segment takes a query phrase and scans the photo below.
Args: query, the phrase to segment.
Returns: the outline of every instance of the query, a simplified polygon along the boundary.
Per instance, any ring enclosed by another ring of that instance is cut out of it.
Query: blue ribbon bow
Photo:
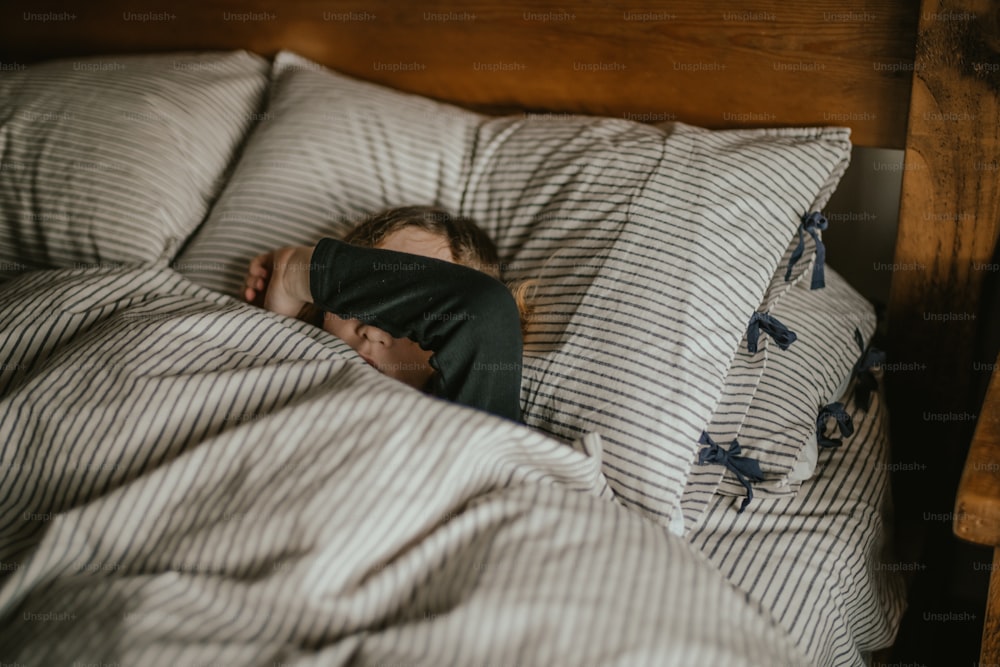
[[[785,281],[789,281],[794,265],[802,258],[804,251],[804,233],[808,232],[815,244],[815,260],[810,288],[813,290],[825,287],[824,265],[825,259],[825,247],[817,232],[828,229],[828,221],[818,210],[804,215],[798,229],[799,242],[791,254],[785,276]]]
[[[846,412],[844,404],[839,402],[833,402],[821,408],[817,418],[817,438],[819,446],[830,448],[835,447],[839,447],[842,443],[842,439],[828,438],[825,434],[825,428],[827,420],[832,418],[836,421],[837,427],[842,438],[851,436],[854,431],[853,421],[850,415]]]
[[[738,513],[742,513],[753,497],[752,486],[750,481],[759,482],[763,480],[764,476],[758,461],[741,455],[741,447],[735,438],[728,451],[712,440],[704,430],[698,442],[707,446],[699,451],[698,464],[703,465],[714,463],[722,465],[735,474],[737,478],[746,490],[747,494],[742,502]]]
[[[855,339],[861,349],[862,355],[855,364],[852,371],[852,376],[857,378],[854,388],[854,402],[867,412],[870,406],[872,392],[878,390],[878,382],[873,372],[874,368],[884,365],[886,358],[885,352],[873,346],[865,348],[863,338],[857,327],[854,332]]]
[[[790,330],[778,320],[767,313],[756,312],[750,317],[747,333],[747,349],[752,354],[757,353],[759,336],[761,330],[770,335],[781,350],[786,350],[797,338],[796,334]]]

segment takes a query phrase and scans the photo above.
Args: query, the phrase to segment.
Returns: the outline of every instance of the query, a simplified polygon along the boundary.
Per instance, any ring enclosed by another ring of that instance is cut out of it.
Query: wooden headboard
[[[32,0],[7,0],[0,29],[2,57],[13,60],[137,51],[246,48],[268,56],[285,47],[348,74],[487,112],[538,110],[683,121],[712,128],[789,125],[849,125],[857,145],[903,148],[918,16],[914,3],[905,1],[801,1],[609,3],[605,0],[575,0],[572,4],[544,1],[435,3],[377,0],[362,2],[315,0],[230,2],[215,0],[158,3],[147,0],[100,0],[83,8],[39,10]]]
[[[492,112],[537,111],[611,115],[645,121],[677,120],[712,128],[800,125],[847,125],[857,145],[905,149],[903,188],[888,321],[890,359],[916,369],[887,375],[896,459],[925,464],[926,468],[895,477],[896,489],[911,500],[896,509],[901,522],[919,531],[922,511],[949,511],[973,422],[936,416],[977,414],[975,364],[994,361],[974,357],[982,289],[995,259],[1000,213],[1000,3],[990,0],[822,0],[674,1],[611,3],[600,0],[434,3],[382,0],[251,0],[243,3],[220,0],[100,0],[62,5],[28,0],[7,0],[0,9],[0,60],[6,68],[46,58],[134,52],[246,48],[268,56],[284,47],[351,75],[480,110]]]

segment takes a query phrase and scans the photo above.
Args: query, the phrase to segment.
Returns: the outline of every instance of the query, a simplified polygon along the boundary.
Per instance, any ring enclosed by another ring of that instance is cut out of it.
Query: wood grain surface
[[[999,5],[983,0],[925,0],[921,15],[905,156],[899,226],[889,308],[889,347],[893,361],[917,368],[910,372],[887,373],[894,442],[898,455],[904,447],[907,459],[919,461],[924,471],[899,477],[900,494],[917,498],[910,511],[938,511],[952,504],[965,451],[980,409],[972,387],[982,361],[973,357],[983,283],[989,273],[1000,224],[1000,188],[998,148],[1000,133],[1000,34],[997,30]]]
[[[987,604],[979,666],[1000,664],[1000,546],[994,552]]]
[[[952,525],[960,536],[996,539],[996,512],[1000,489],[985,482],[984,474],[1000,462],[995,446],[987,444],[997,416],[995,360],[974,357],[982,309],[983,284],[990,273],[1000,225],[1000,186],[998,154],[1000,123],[1000,5],[988,0],[924,0],[921,10],[906,143],[898,234],[888,314],[890,359],[907,372],[887,372],[894,458],[899,463],[916,462],[916,468],[894,476],[898,545],[913,539],[927,543],[915,552],[928,569],[962,567],[949,560],[945,524],[933,519],[954,510]],[[983,638],[980,657],[984,664],[998,663],[997,577],[995,571]],[[965,453],[977,420],[983,434],[970,461],[980,472],[954,503]],[[976,374],[994,371],[992,401],[978,406]],[[922,633],[943,633],[942,629],[920,619],[912,623]],[[935,576],[944,582],[961,580],[958,572]]]
[[[42,58],[173,50],[246,48],[269,55],[286,48],[352,75],[487,112],[538,110],[617,116],[650,121],[677,120],[712,128],[794,125],[847,125],[858,145],[903,148],[917,18],[916,3],[905,0],[792,0],[788,1],[608,3],[600,0],[434,3],[376,0],[361,2],[334,0],[155,2],[148,0],[102,0],[88,3],[40,4],[32,0],[9,0],[0,6],[0,61],[28,63]]]
[[[963,471],[955,505],[954,530],[959,537],[976,543],[995,547],[984,622],[980,661],[980,665],[1000,664],[1000,372],[994,371],[986,397],[981,408],[975,434]]]
[[[954,530],[959,537],[979,544],[1000,547],[1000,372],[994,372],[985,400],[980,409],[974,438],[965,463],[955,505]]]

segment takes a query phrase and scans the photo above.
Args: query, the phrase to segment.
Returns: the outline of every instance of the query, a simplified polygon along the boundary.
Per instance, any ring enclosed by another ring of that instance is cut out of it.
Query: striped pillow
[[[83,266],[99,263],[151,262],[170,255],[203,219],[223,183],[226,169],[256,116],[267,81],[268,61],[246,52],[206,54],[178,54],[51,61],[0,76],[0,219],[0,280],[27,269]]]
[[[461,212],[480,221],[497,241],[508,279],[537,278],[536,314],[525,341],[522,404],[526,423],[569,441],[589,431],[600,431],[604,444],[604,472],[620,500],[681,533],[680,502],[700,436],[717,405],[735,350],[804,214],[829,195],[849,160],[848,130],[834,128],[724,131],[712,132],[677,123],[667,131],[619,119],[532,116],[491,120],[482,125]]]
[[[715,443],[728,450],[734,438],[738,441],[743,456],[758,462],[764,479],[751,485],[755,495],[783,495],[796,492],[800,482],[813,474],[817,456],[817,416],[822,407],[840,400],[862,351],[854,335],[857,330],[866,346],[875,332],[876,318],[872,305],[833,270],[826,266],[826,288],[810,290],[808,265],[790,282],[784,281],[784,261],[760,310],[770,313],[797,335],[795,342],[783,351],[771,339],[762,336],[757,354],[748,353],[745,336],[731,367],[722,398],[706,431]],[[734,473],[717,464],[694,465],[682,501],[687,531],[697,528],[715,493],[746,497],[746,489]]]
[[[458,208],[476,129],[484,118],[478,114],[341,75],[288,51],[275,56],[267,112],[247,143],[243,156],[208,219],[173,265],[194,282],[231,295],[238,295],[247,264],[253,256],[284,244],[312,244],[324,236],[342,237],[354,224],[367,215],[389,207],[430,203],[453,211]]]
[[[888,416],[883,392],[875,392],[867,412],[854,402],[853,397],[845,397],[845,405],[858,427],[848,446],[823,452],[819,475],[804,483],[797,494],[757,499],[742,515],[730,508],[733,499],[715,495],[702,526],[687,536],[692,546],[712,562],[727,579],[770,612],[808,657],[810,665],[866,665],[862,654],[891,644],[906,606],[906,587],[900,570],[890,550],[891,516]]]

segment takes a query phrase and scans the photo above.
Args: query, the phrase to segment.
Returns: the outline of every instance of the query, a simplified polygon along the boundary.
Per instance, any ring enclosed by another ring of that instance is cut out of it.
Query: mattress
[[[847,406],[857,430],[840,448],[820,450],[816,476],[803,482],[797,494],[757,499],[742,515],[736,512],[740,498],[716,496],[703,525],[689,536],[690,543],[706,556],[728,580],[772,612],[777,622],[789,632],[801,650],[819,665],[863,665],[868,652],[891,645],[905,606],[902,573],[918,565],[896,561],[888,546],[887,536],[891,534],[891,508],[886,411],[881,393],[876,393],[867,413],[850,401]]]

